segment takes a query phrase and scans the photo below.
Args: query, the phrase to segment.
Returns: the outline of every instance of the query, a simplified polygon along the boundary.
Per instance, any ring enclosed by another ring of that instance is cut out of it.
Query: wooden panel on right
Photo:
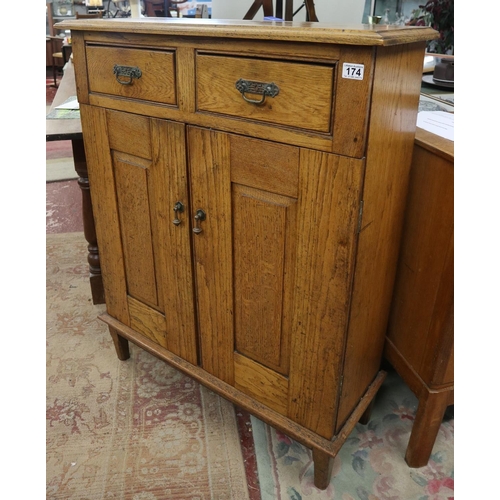
[[[409,188],[401,246],[384,355],[420,400],[405,458],[410,467],[421,467],[427,464],[447,406],[453,404],[454,385],[453,364],[454,326],[453,322],[454,286],[454,157],[453,142],[417,128],[410,178]]]

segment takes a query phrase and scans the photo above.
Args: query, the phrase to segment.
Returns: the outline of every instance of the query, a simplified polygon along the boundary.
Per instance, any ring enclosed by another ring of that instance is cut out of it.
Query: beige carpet
[[[72,154],[70,150],[64,152],[62,156],[60,151],[58,151],[61,141],[56,141],[52,142],[50,141],[46,143],[47,154],[46,157],[46,182],[53,182],[76,179],[79,178],[75,170]],[[46,115],[49,113],[50,105],[46,104]]]
[[[79,178],[75,170],[73,158],[57,158],[53,159],[46,159],[46,182],[52,182],[76,179]]]
[[[46,469],[47,499],[82,500],[107,499],[153,500],[222,499],[248,500],[248,492],[241,450],[233,406],[145,352],[131,345],[131,359],[124,362],[117,359],[106,326],[95,318],[104,306],[92,306],[87,274],[86,243],[82,233],[47,234],[47,335],[47,386]]]

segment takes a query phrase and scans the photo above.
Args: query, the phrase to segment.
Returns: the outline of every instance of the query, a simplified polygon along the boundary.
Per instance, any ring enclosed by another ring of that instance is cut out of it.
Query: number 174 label
[[[352,79],[359,80],[363,80],[364,74],[364,65],[362,64],[347,63],[343,63],[342,78]]]

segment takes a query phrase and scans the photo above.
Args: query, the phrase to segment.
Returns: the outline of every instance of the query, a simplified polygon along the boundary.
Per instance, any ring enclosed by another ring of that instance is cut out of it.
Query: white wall
[[[317,15],[319,22],[324,22],[338,24],[356,24],[361,23],[365,4],[365,0],[314,0]],[[252,4],[254,0],[212,0],[212,19],[242,19]],[[305,21],[305,7],[294,17],[294,21]],[[293,6],[295,11],[302,5],[303,0],[294,0]],[[254,18],[254,20],[263,20],[263,10],[261,8]],[[287,0],[283,0],[284,5]]]

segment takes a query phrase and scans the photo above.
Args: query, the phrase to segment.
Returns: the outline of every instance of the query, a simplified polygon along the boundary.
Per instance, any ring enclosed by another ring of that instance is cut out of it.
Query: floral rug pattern
[[[454,420],[443,420],[428,466],[417,469],[408,468],[404,458],[418,402],[412,392],[395,372],[390,371],[377,396],[370,421],[366,426],[358,424],[334,460],[331,483],[324,492],[313,486],[313,465],[311,451],[252,416],[252,422],[262,500],[440,500],[452,500],[454,496]]]
[[[83,233],[47,234],[46,309],[47,375],[46,390],[46,499],[51,500],[96,500],[100,499],[141,500],[249,500],[248,491],[234,408],[231,404],[149,354],[131,344],[131,359],[124,362],[118,360],[106,325],[96,318],[105,306],[92,306],[86,259],[87,248]]]

